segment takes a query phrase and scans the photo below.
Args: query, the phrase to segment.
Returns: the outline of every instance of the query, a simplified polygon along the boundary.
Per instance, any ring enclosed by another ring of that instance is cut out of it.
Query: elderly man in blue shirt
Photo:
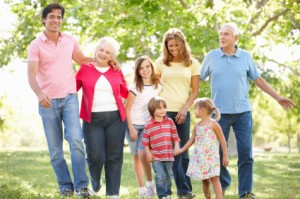
[[[256,198],[252,192],[253,180],[253,168],[252,145],[252,111],[248,95],[249,89],[249,79],[253,80],[258,87],[272,97],[285,109],[292,108],[295,104],[291,100],[281,96],[261,77],[251,56],[248,52],[238,47],[237,44],[239,37],[239,31],[236,23],[225,23],[219,31],[219,38],[220,48],[210,51],[205,58],[200,70],[200,83],[209,76],[210,80],[211,94],[216,107],[220,109],[221,113],[221,119],[219,123],[222,129],[227,142],[231,125],[237,139],[238,163],[238,193],[241,198]],[[227,187],[229,187],[231,182],[231,177],[229,171],[221,165],[220,180],[224,194]],[[220,152],[222,158],[222,152]]]

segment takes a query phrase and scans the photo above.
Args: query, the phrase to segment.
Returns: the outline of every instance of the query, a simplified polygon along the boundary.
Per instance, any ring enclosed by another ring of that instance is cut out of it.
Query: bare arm
[[[126,114],[126,118],[128,127],[130,134],[131,139],[133,140],[137,140],[138,136],[138,134],[136,130],[133,125],[131,115],[131,110],[133,102],[134,102],[135,96],[132,92],[129,92],[128,97],[126,103],[126,108],[125,106]]]
[[[28,77],[28,81],[31,88],[34,92],[38,98],[38,102],[45,108],[49,108],[51,105],[51,99],[43,92],[39,86],[37,79],[38,67],[38,62],[36,61],[28,61],[28,68],[27,73]]]
[[[215,132],[220,143],[223,155],[222,162],[222,164],[225,168],[229,163],[227,149],[226,141],[222,131],[222,128],[221,127],[215,120],[211,125],[212,130]]]
[[[145,148],[144,146],[147,158],[148,163],[149,162],[153,162],[154,159],[152,154],[149,148],[149,146],[145,146]]]
[[[188,99],[185,104],[178,113],[175,118],[175,121],[179,124],[185,123],[184,122],[186,118],[187,113],[190,107],[194,102],[197,97],[198,97],[199,89],[199,75],[195,75],[191,77],[191,89],[192,89],[190,97]]]
[[[279,95],[273,88],[264,78],[260,77],[254,81],[257,86],[266,93],[270,95],[272,97],[285,109],[289,109],[293,108],[294,105],[295,107],[295,103],[291,100],[287,98],[285,98]]]
[[[196,125],[195,125],[193,130],[192,133],[191,137],[190,138],[186,144],[179,150],[175,153],[173,154],[176,156],[182,153],[187,150],[188,150],[188,148],[194,144],[195,139],[196,135],[196,130],[195,132]]]
[[[93,58],[91,57],[87,57],[81,52],[83,51],[79,51],[75,53],[74,53],[72,58],[78,65],[79,63],[79,65],[88,63],[93,62]]]

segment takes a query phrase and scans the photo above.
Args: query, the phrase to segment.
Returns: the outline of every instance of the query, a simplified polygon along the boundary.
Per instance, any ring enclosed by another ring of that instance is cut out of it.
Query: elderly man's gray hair
[[[238,26],[235,24],[237,23],[231,22],[227,23],[226,23],[222,25],[221,29],[226,26],[231,28],[233,31],[233,35],[236,36],[234,35],[239,35],[239,31],[240,33]]]

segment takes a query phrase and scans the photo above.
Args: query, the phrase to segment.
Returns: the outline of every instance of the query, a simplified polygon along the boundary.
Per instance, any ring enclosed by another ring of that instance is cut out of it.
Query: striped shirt
[[[143,146],[149,146],[149,148],[154,158],[154,161],[174,161],[173,148],[173,143],[177,141],[179,142],[180,140],[177,133],[176,127],[172,119],[168,118],[169,117],[164,117],[163,121],[159,122],[154,120],[153,118],[146,124],[144,129],[142,142]]]

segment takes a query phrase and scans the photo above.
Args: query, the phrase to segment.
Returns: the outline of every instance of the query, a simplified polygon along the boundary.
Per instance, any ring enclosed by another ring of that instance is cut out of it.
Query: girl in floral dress
[[[220,170],[219,143],[221,145],[223,153],[222,165],[227,166],[229,162],[227,152],[226,142],[221,128],[217,121],[220,119],[220,114],[219,110],[214,105],[211,99],[207,98],[197,98],[194,103],[195,114],[196,118],[201,118],[200,122],[196,123],[193,130],[192,135],[188,142],[182,147],[177,155],[187,150],[191,145],[195,143],[193,152],[191,156],[186,176],[187,175],[193,179],[202,181],[203,189],[206,198],[209,199],[211,198],[209,187],[210,182],[212,182],[215,194],[217,199],[222,199],[222,190],[221,185],[219,180]],[[214,111],[214,119],[210,117]]]

